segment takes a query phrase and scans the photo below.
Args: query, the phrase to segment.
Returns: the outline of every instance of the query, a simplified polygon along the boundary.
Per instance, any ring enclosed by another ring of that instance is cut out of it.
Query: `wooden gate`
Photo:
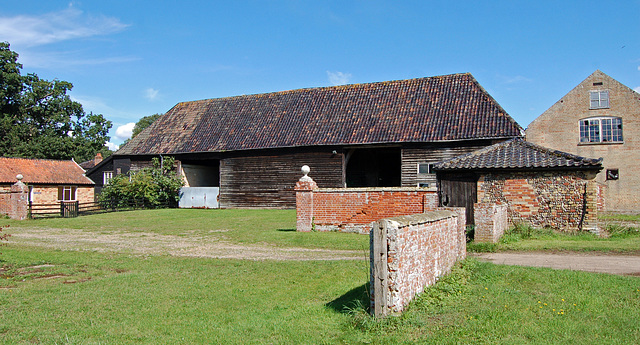
[[[474,205],[477,201],[477,185],[478,177],[473,174],[450,174],[442,175],[438,174],[438,182],[439,206],[459,207],[465,207],[466,211],[466,221],[467,225],[474,224]]]

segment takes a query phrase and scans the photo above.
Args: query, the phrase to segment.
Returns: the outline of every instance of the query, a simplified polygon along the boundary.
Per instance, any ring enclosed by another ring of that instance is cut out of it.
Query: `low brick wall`
[[[297,199],[298,231],[308,231],[313,229],[317,231],[340,231],[345,232],[370,233],[371,223],[380,219],[404,215],[415,214],[435,209],[439,203],[436,189],[418,188],[389,187],[387,188],[348,188],[297,190]]]
[[[414,297],[451,270],[455,262],[466,257],[465,223],[465,208],[442,208],[438,210],[420,214],[383,219],[374,223],[370,236],[370,255],[371,311],[376,317],[401,312]]]
[[[475,242],[482,242],[497,243],[508,227],[507,204],[480,203],[476,203],[474,206],[474,218],[475,222],[474,239]]]
[[[507,213],[510,224],[527,223],[537,227],[549,227],[563,231],[573,231],[586,230],[594,232],[599,232],[597,220],[598,186],[594,179],[595,173],[575,171],[549,171],[547,172],[534,172],[494,173],[482,175],[478,183],[478,194],[477,199],[479,203],[494,203],[507,205]]]
[[[10,196],[11,196],[9,188],[0,187],[0,215],[9,215],[10,211]]]

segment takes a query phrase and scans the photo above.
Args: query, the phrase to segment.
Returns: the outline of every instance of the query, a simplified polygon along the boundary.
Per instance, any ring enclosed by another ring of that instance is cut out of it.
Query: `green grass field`
[[[365,315],[361,306],[367,303],[368,263],[366,259],[320,261],[238,260],[156,255],[78,248],[56,250],[40,247],[21,239],[0,248],[0,344],[389,344],[484,344],[559,343],[630,344],[640,342],[640,278],[546,269],[494,265],[467,260],[448,276],[422,294],[402,316],[377,320]],[[294,247],[361,250],[368,242],[368,236],[333,233],[294,233],[295,212],[277,210],[155,210],[105,214],[69,219],[55,219],[19,222],[2,220],[8,233],[20,233],[30,228],[49,229],[77,229],[94,234],[115,233],[153,233],[180,236],[214,237],[226,242],[269,245],[280,248]]]

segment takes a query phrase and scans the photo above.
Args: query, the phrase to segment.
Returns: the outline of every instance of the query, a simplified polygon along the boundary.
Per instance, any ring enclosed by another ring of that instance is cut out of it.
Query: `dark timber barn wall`
[[[312,169],[310,174],[320,187],[334,188],[343,186],[343,156],[341,151],[333,155],[333,148],[321,148],[305,149],[290,149],[263,151],[253,151],[237,154],[231,157],[221,159],[220,170],[220,207],[258,207],[295,208],[295,196],[294,187],[297,180],[302,176],[301,167],[306,164]]]
[[[497,142],[502,141],[480,140],[472,140],[474,141],[455,142],[413,145],[402,149],[402,187],[416,187],[420,183],[428,183],[430,187],[435,187],[437,182],[435,173],[427,174],[418,174],[418,164],[423,163],[434,164],[464,154],[469,153]]]

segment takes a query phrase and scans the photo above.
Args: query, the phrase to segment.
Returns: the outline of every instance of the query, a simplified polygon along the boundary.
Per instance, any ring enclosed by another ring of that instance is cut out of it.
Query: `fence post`
[[[388,297],[388,272],[387,233],[387,222],[384,220],[374,222],[370,235],[371,274],[372,304],[371,311],[375,317],[385,316],[388,311],[387,305]]]
[[[302,169],[304,176],[300,178],[295,187],[296,195],[296,231],[303,231],[307,232],[312,230],[314,225],[313,222],[314,215],[313,214],[313,190],[318,188],[317,184],[311,177],[307,176],[311,169],[305,164]]]

